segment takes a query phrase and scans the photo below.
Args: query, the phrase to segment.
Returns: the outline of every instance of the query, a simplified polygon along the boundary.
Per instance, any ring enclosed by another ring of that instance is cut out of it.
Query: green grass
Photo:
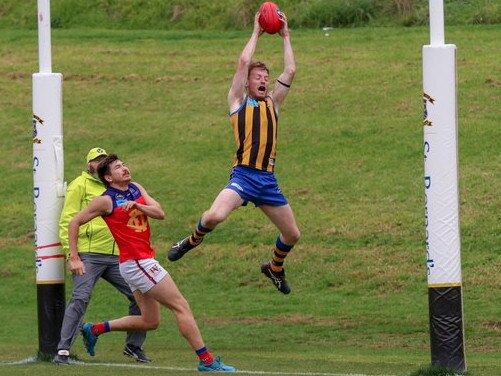
[[[458,376],[457,372],[453,369],[434,367],[426,367],[428,368],[423,368],[411,374],[410,376]]]
[[[51,0],[51,23],[54,28],[91,28],[151,30],[209,30],[213,31],[230,30],[244,30],[252,25],[255,14],[263,0],[85,0]],[[428,2],[421,0],[277,0],[276,3],[288,16],[289,25],[294,29],[332,27],[381,26],[412,26],[428,24]],[[496,0],[445,0],[444,5],[446,25],[497,24],[501,23],[501,4]],[[16,0],[3,0],[0,4],[0,27],[36,29],[36,3]]]
[[[209,348],[243,370],[407,375],[430,364],[427,288],[424,243],[421,47],[429,41],[427,28],[363,28],[329,31],[295,31],[292,36],[299,73],[280,115],[277,177],[296,214],[303,237],[286,263],[293,294],[281,297],[259,274],[259,264],[269,258],[276,232],[260,212],[249,206],[238,211],[209,237],[200,250],[173,265],[163,261],[190,302]],[[227,180],[234,150],[233,137],[227,116],[226,95],[238,56],[250,33],[246,32],[121,31],[99,30],[55,30],[52,35],[53,70],[64,74],[64,122],[65,176],[68,181],[81,172],[87,150],[97,145],[119,154],[131,167],[133,175],[163,206],[168,217],[163,221],[152,221],[153,240],[161,261],[169,244],[188,234]],[[500,375],[501,259],[501,226],[498,193],[501,189],[499,130],[501,85],[500,26],[464,26],[447,28],[445,40],[458,46],[459,156],[463,279],[467,361],[472,376]],[[36,31],[2,30],[0,37],[0,121],[4,136],[0,140],[0,170],[3,176],[0,203],[4,213],[0,218],[0,321],[0,362],[16,361],[35,355],[38,349],[35,276],[33,255],[31,107],[31,74],[38,70]],[[147,337],[146,350],[158,366],[194,368],[195,358],[177,332],[171,315],[165,311],[162,326]],[[86,318],[93,321],[125,315],[126,303],[109,286],[99,283]],[[255,56],[269,63],[273,77],[282,68],[282,44],[278,37],[264,35]],[[95,363],[127,363],[120,352],[124,335],[112,334],[101,338]],[[38,363],[24,366],[0,366],[0,374],[58,375],[68,371]],[[81,360],[90,361],[79,340],[71,351]],[[98,372],[92,367],[74,367],[71,374],[90,375]],[[98,374],[116,374],[117,370],[102,367]],[[119,369],[125,376],[138,370]]]

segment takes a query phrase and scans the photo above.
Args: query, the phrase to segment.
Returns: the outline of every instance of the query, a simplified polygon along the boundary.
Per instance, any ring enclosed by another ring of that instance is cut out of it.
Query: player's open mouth
[[[263,86],[259,86],[258,89],[259,92],[265,92],[266,90],[267,89]]]

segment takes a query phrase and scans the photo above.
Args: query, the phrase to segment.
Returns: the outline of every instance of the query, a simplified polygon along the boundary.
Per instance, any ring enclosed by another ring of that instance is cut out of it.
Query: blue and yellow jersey
[[[230,119],[233,126],[235,139],[237,146],[237,150],[234,159],[233,167],[238,166],[243,166],[262,171],[273,172],[275,163],[277,136],[278,116],[272,100],[269,96],[264,100],[257,101],[251,98],[246,97],[240,107],[234,112],[230,114]]]

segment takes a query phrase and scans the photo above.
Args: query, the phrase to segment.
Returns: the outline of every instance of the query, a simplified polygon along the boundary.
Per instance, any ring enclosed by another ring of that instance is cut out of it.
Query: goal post
[[[39,349],[38,354],[43,360],[56,354],[65,307],[65,257],[59,239],[59,218],[64,199],[64,170],[62,124],[62,73],[52,73],[51,60],[50,16],[50,0],[38,0],[37,4],[39,60],[39,72],[32,75],[33,137],[33,179],[34,221],[35,231],[34,238],[37,294]]]
[[[430,45],[423,46],[424,164],[425,214],[425,240],[428,281],[431,357],[431,366],[436,367],[450,368],[460,372],[466,371],[464,336],[459,216],[457,122],[456,45],[444,43],[444,15],[443,0],[429,0],[430,22]]]

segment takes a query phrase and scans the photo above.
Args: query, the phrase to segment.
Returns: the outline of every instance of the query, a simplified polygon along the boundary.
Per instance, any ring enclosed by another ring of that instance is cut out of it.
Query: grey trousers
[[[66,307],[62,325],[60,340],[57,349],[60,350],[69,350],[77,338],[83,324],[83,318],[87,309],[94,287],[98,280],[102,278],[111,284],[120,292],[127,297],[130,302],[129,307],[129,315],[141,315],[140,310],[128,285],[122,277],[119,270],[118,257],[105,255],[96,254],[80,253],[79,256],[85,266],[86,272],[83,276],[77,276],[73,275],[73,287],[72,296]],[[131,332],[127,333],[126,344],[142,347],[146,337],[146,332]],[[95,319],[104,321],[113,318],[106,318],[103,317]]]

